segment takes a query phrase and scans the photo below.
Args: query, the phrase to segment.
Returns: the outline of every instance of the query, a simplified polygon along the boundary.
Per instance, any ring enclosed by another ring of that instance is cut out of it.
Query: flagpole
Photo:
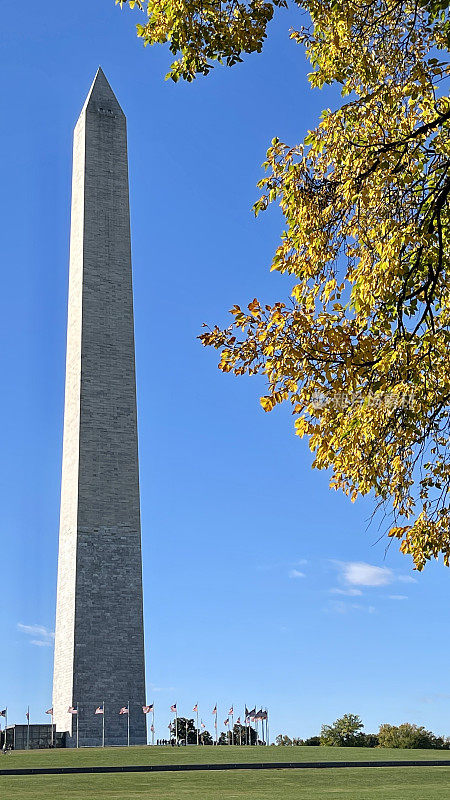
[[[196,713],[197,731],[197,747],[199,744],[199,734],[198,715],[198,702],[196,705]]]
[[[270,745],[269,728],[269,721],[268,710],[266,707],[266,727],[267,743],[268,747]]]
[[[178,745],[178,722],[177,709],[177,705],[176,703],[176,707],[175,726],[175,743],[177,747]]]
[[[28,705],[27,712],[27,750],[29,750],[29,742],[30,726],[29,711],[29,707]]]
[[[217,746],[218,740],[218,721],[217,723],[218,717],[218,705],[216,701],[216,706],[215,725],[215,742]]]
[[[128,699],[128,705],[127,724],[127,745],[129,748],[130,744],[130,702]]]
[[[153,703],[152,714],[152,745],[154,745],[154,705]]]
[[[104,747],[105,743],[105,703],[103,699],[103,705],[102,724],[102,747]]]
[[[234,705],[233,707],[233,712],[231,716],[232,723],[231,730],[231,744],[234,745]]]
[[[52,705],[51,724],[51,746],[53,749],[54,741],[54,735],[53,710],[53,705]]]
[[[77,702],[76,726],[76,744],[77,750],[79,747],[79,726],[78,722],[79,712],[79,707]]]

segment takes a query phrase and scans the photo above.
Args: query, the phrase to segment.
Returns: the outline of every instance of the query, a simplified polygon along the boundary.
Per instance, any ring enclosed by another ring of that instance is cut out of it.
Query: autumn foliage
[[[265,374],[268,388],[260,403],[267,412],[283,401],[292,405],[297,435],[308,436],[315,467],[331,469],[331,486],[344,491],[352,499],[373,492],[377,502],[389,515],[389,535],[400,540],[401,551],[411,555],[417,568],[442,553],[447,566],[450,561],[449,497],[450,463],[448,452],[450,381],[450,281],[449,277],[450,115],[448,49],[450,41],[449,0],[298,0],[310,23],[290,36],[305,48],[313,69],[308,77],[313,88],[338,82],[344,101],[337,111],[326,110],[301,144],[288,145],[274,138],[268,153],[255,214],[279,202],[286,224],[271,267],[295,281],[290,300],[263,306],[256,298],[245,308],[233,307],[230,327],[206,329],[201,341],[220,350],[220,370],[237,374]],[[139,4],[147,9],[148,22],[138,30],[145,43],[167,42],[177,58],[169,74],[174,80],[207,73],[215,61],[234,64],[244,53],[261,50],[268,22],[279,2],[222,3],[194,0],[152,0]]]

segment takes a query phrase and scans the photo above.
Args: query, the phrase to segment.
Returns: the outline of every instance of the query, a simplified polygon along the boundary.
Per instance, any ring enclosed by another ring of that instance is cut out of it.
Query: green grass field
[[[259,772],[238,771],[234,772],[102,775],[87,775],[8,777],[0,776],[0,795],[3,800],[98,800],[213,800],[448,800],[450,793],[450,768],[443,767],[427,768],[405,768],[344,769]]]
[[[0,776],[0,797],[4,800],[61,800],[193,800],[449,800],[450,794],[450,767],[365,768],[361,769],[293,770],[178,773],[30,776]],[[133,748],[16,752],[0,758],[1,769],[16,767],[104,765],[108,764],[195,763],[246,761],[301,761],[450,759],[450,751],[410,750],[395,750],[352,748],[299,747],[281,748],[270,747],[238,748],[227,747],[181,748]]]
[[[0,755],[0,768],[23,767],[116,765],[127,764],[137,765],[156,764],[211,763],[289,761],[334,761],[405,760],[450,759],[450,751],[385,749],[379,748],[290,747],[233,747],[229,746],[213,747],[199,747],[192,746],[179,748],[165,747],[96,748],[73,750],[69,749],[28,751],[16,751],[6,756]]]

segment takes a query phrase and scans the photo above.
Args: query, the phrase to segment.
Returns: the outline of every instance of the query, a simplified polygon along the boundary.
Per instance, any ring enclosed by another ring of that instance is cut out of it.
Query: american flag
[[[177,711],[177,705],[176,703],[174,704],[170,707],[170,711],[174,713],[178,712]]]
[[[193,712],[197,712],[198,710],[198,704],[195,704],[194,708],[193,706]]]
[[[103,714],[104,712],[104,708],[102,707],[97,707],[95,711],[95,714]]]
[[[6,717],[7,711],[7,709],[4,709],[0,711],[0,716],[5,717]]]
[[[213,709],[212,713],[213,715],[217,714],[217,705],[215,705],[215,707]]]
[[[202,721],[201,723],[201,727],[204,728],[206,727],[204,723]]]
[[[29,711],[27,711],[25,715],[28,722],[29,722],[30,716]]]
[[[230,717],[232,714],[233,716],[234,711],[233,707],[232,705],[228,713]]]
[[[229,724],[229,720],[228,718],[224,721],[224,725],[227,726]]]
[[[150,728],[151,732],[153,733],[155,729],[154,730],[154,725],[152,724]]]
[[[240,725],[241,723],[240,718],[239,716],[236,722],[237,725]]]
[[[49,709],[44,713],[51,715],[53,715],[53,707]]]
[[[69,707],[68,712],[68,713],[75,714],[75,715],[78,714],[78,709],[73,707]]]
[[[143,713],[146,714],[152,712],[153,712],[154,704],[153,704],[146,706],[142,706]]]
[[[127,707],[122,707],[119,712],[119,715],[128,714],[129,714],[129,708]]]

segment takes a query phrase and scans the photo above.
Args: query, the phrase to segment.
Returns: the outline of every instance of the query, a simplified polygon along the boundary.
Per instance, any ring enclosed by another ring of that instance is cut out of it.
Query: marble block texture
[[[145,686],[141,542],[134,336],[126,118],[103,72],[99,68],[74,131],[72,199],[64,427],[53,694],[54,722],[58,731],[69,731],[68,744],[75,746],[77,718],[68,712],[69,706],[78,708],[79,745],[101,746],[103,718],[94,711],[104,703],[105,745],[127,744],[127,715],[119,715],[120,708],[129,704],[130,744],[146,744]]]

